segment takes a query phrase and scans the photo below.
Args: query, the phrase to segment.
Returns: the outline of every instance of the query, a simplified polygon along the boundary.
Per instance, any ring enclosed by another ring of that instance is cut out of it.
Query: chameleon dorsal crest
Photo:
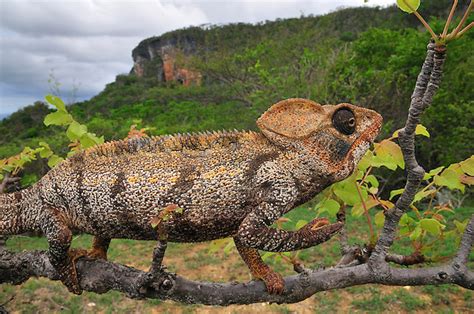
[[[297,139],[301,139],[307,137],[315,131],[318,130],[324,118],[324,110],[320,104],[306,99],[297,98],[293,98],[278,102],[268,109],[257,121],[257,125],[264,133],[271,132],[288,138]]]

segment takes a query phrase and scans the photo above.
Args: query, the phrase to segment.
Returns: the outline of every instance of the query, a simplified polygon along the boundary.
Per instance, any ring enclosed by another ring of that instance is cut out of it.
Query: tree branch
[[[77,269],[80,279],[80,285],[84,290],[100,293],[104,293],[110,290],[116,290],[124,293],[130,298],[147,298],[168,299],[185,303],[196,303],[214,305],[247,304],[261,302],[292,303],[302,301],[317,292],[371,283],[402,286],[409,285],[445,284],[449,283],[456,284],[469,289],[474,289],[474,273],[453,265],[446,265],[422,269],[409,269],[388,267],[388,276],[384,278],[374,276],[374,272],[368,264],[363,264],[352,267],[332,268],[314,271],[307,271],[297,275],[285,277],[285,292],[281,295],[268,294],[262,281],[253,281],[246,283],[215,283],[192,281],[174,274],[163,272],[160,278],[146,287],[142,286],[143,279],[148,273],[126,266],[102,260],[95,260],[81,257],[77,262]],[[31,277],[45,277],[58,281],[58,275],[50,263],[46,251],[36,251],[17,253],[0,250],[0,283],[7,283],[20,284]],[[472,242],[473,223],[463,236],[463,242]],[[469,243],[462,243],[460,255]]]

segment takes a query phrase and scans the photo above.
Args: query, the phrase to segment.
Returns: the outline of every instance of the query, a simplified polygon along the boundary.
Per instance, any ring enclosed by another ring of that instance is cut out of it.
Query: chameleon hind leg
[[[257,249],[251,248],[246,247],[241,244],[240,241],[234,238],[235,245],[240,255],[246,264],[249,268],[254,278],[263,280],[266,286],[268,293],[273,294],[281,294],[284,289],[284,281],[281,275],[273,270],[267,265],[263,261]]]
[[[70,250],[70,247],[72,239],[72,233],[62,216],[57,210],[51,209],[47,219],[43,220],[42,228],[43,232],[47,238],[49,246],[48,256],[51,263],[58,273],[60,279],[70,292],[77,294],[81,294],[82,290],[79,284],[75,265],[75,261],[80,257],[85,255],[84,250]]]
[[[105,238],[98,236],[94,236],[93,241],[92,248],[91,250],[87,252],[87,256],[92,258],[99,259],[107,260],[107,253],[111,240],[110,238]]]

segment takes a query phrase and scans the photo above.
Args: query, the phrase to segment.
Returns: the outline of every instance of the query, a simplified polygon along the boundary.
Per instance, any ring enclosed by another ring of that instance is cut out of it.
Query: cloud
[[[279,18],[296,17],[302,14],[323,14],[342,6],[364,5],[363,0],[279,1],[211,1],[171,0],[167,1],[149,0],[117,0],[113,1],[99,0],[25,0],[9,1],[1,0],[0,8],[0,114],[10,113],[23,106],[43,98],[49,91],[48,82],[49,73],[53,70],[56,78],[62,85],[63,94],[67,94],[74,86],[78,87],[78,99],[90,98],[102,90],[106,84],[114,80],[117,74],[128,73],[132,65],[131,50],[143,39],[169,31],[193,25],[245,22],[252,23]],[[369,5],[389,4],[395,1],[383,0],[370,0]]]

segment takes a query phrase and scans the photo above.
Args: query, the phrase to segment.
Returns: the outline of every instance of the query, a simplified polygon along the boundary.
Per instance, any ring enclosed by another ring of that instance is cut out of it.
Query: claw
[[[284,290],[284,282],[283,278],[279,273],[272,271],[268,271],[261,279],[263,280],[266,286],[267,290],[269,294],[282,294]]]

